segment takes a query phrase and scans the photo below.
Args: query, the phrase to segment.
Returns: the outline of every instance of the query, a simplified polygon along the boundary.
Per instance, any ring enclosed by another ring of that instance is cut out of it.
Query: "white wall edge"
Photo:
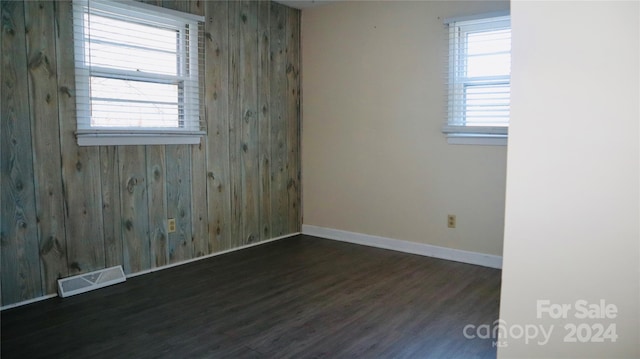
[[[379,248],[437,258],[498,269],[502,269],[502,257],[500,256],[456,249],[437,246],[421,243],[412,242],[384,237],[359,233],[303,224],[302,227],[302,234],[308,235]]]
[[[127,274],[125,278],[129,278],[162,270],[178,266],[213,257],[260,245],[269,243],[301,234],[300,232],[293,233],[254,243],[230,249],[183,261],[150,269],[135,273]],[[41,297],[34,298],[16,303],[10,304],[0,307],[0,311],[1,311],[41,301],[53,298],[58,296],[58,294],[49,294]]]

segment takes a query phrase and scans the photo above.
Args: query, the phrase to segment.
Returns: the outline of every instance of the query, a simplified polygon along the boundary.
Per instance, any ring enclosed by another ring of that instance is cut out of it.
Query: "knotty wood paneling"
[[[300,32],[300,17],[298,11],[291,8],[287,10],[287,24],[286,28],[287,42],[287,49],[286,53],[287,59],[287,87],[288,93],[286,97],[287,101],[286,119],[287,131],[287,159],[288,181],[287,185],[289,206],[287,212],[289,216],[287,233],[300,231],[301,221],[300,200],[301,196],[300,185],[300,121],[298,120],[300,109],[300,83],[299,79],[300,69],[300,40],[299,36]]]
[[[166,160],[167,168],[166,179],[167,201],[167,217],[176,219],[176,231],[168,234],[169,242],[169,262],[173,263],[182,261],[193,258],[194,252],[192,241],[191,198],[191,146],[187,145],[171,145],[166,147]],[[163,0],[162,5],[164,7],[185,12],[191,12],[191,2],[187,1],[181,1]]]
[[[206,120],[208,127],[206,140],[207,154],[207,196],[209,247],[212,252],[223,250],[231,247],[231,197],[230,154],[229,118],[228,114],[229,106],[229,32],[228,20],[229,12],[229,2],[207,1],[205,5],[206,20],[205,27],[205,76],[206,90],[205,94],[206,108]]]
[[[190,146],[191,152],[191,211],[192,221],[191,238],[194,256],[199,257],[209,253],[209,247],[207,221],[208,220],[207,207],[206,182],[206,147],[202,142],[197,146]],[[194,14],[205,16],[204,1],[192,1],[187,3],[191,6],[186,10]],[[200,84],[201,88],[205,88],[205,77],[203,74],[200,78]],[[204,75],[204,61],[200,65]],[[201,114],[200,120],[204,121],[204,114]],[[203,47],[205,43],[200,43],[199,46]]]
[[[48,292],[55,291],[55,282],[59,277],[68,275],[69,270],[76,272],[81,270],[77,262],[67,260],[68,254],[64,253],[66,237],[65,230],[65,198],[62,177],[60,126],[58,112],[59,104],[57,78],[56,38],[54,2],[48,1],[25,1],[24,8],[28,78],[31,131],[33,152],[34,184],[36,192],[36,212],[38,227],[38,237],[26,239],[37,242],[39,246],[43,287]]]
[[[119,146],[118,151],[121,213],[123,224],[122,232],[123,244],[123,268],[127,274],[149,269],[151,265],[149,235],[149,226],[146,169],[146,154],[144,146]]]
[[[258,156],[259,152],[257,111],[258,105],[258,54],[257,1],[241,1],[240,5],[239,32],[239,95],[239,116],[241,116],[239,129],[239,150],[241,191],[243,195],[243,206],[239,209],[242,216],[242,244],[248,244],[259,241],[259,177]]]
[[[138,272],[298,231],[300,226],[299,155],[299,12],[276,3],[252,1],[196,1],[150,0],[145,2],[205,16],[204,39],[205,58],[201,79],[204,85],[204,112],[202,116],[207,133],[199,145],[78,147],[75,138],[75,82],[70,1],[2,1],[2,13],[0,95],[1,118],[0,131],[1,203],[0,207],[1,305],[7,305],[53,293],[59,277],[122,264],[127,273]],[[177,232],[169,234],[167,230],[166,218],[177,218]]]
[[[0,141],[0,169],[1,189],[0,204],[1,211],[0,226],[2,303],[13,303],[42,295],[42,281],[40,275],[40,266],[35,198],[33,162],[29,99],[27,81],[27,62],[25,49],[24,14],[23,2],[3,2],[1,3],[2,55],[0,104],[1,108]]]
[[[260,211],[259,235],[261,240],[271,238],[271,223],[272,219],[271,212],[271,126],[270,99],[270,85],[271,81],[270,64],[270,40],[271,36],[270,29],[270,3],[266,1],[258,2],[258,64],[257,75],[261,80],[258,87],[258,105],[257,109],[258,133],[258,177],[260,181],[259,185]]]
[[[103,215],[102,219],[104,234],[104,243],[105,265],[107,267],[122,265],[123,261],[122,219],[121,215],[120,182],[118,152],[118,147],[114,146],[102,146],[100,149],[100,172]],[[101,220],[98,217],[97,221]]]
[[[234,241],[242,235],[241,227],[242,221],[242,210],[243,192],[242,194],[241,163],[240,155],[241,147],[241,124],[242,118],[240,106],[241,102],[240,53],[240,1],[230,1],[228,7],[228,23],[229,31],[228,35],[229,59],[229,77],[228,82],[229,92],[229,106],[228,110],[229,126],[229,156],[230,178],[231,200],[231,237]]]
[[[150,244],[150,257],[152,258],[151,267],[159,267],[168,264],[168,239],[167,218],[168,218],[166,201],[167,201],[165,176],[166,172],[165,146],[159,146],[146,146],[147,187],[148,194],[149,218]]]
[[[104,234],[104,223],[93,219],[102,218],[100,166],[98,147],[77,147],[74,133],[76,129],[75,114],[75,98],[71,90],[75,85],[73,48],[59,46],[56,51],[58,71],[57,75],[58,91],[58,104],[60,123],[60,135],[62,159],[62,173],[64,189],[64,211],[67,257],[70,274],[95,270],[105,267]],[[73,39],[73,16],[71,3],[67,2],[56,3],[56,19],[57,41],[61,43],[71,43]],[[60,248],[59,244],[49,237],[41,248]],[[55,261],[63,263],[65,253],[57,250]],[[48,290],[55,290],[55,282],[47,280],[47,285],[54,285]],[[57,273],[54,279],[60,275],[64,277],[64,273]]]
[[[171,145],[166,147],[166,157],[167,167],[166,176],[167,198],[167,217],[176,219],[176,231],[169,234],[169,262],[173,263],[182,261],[193,258],[193,247],[191,243],[191,194],[190,190],[191,184],[190,149],[188,145]]]
[[[287,182],[288,172],[286,168],[287,154],[287,97],[289,93],[287,89],[286,60],[286,42],[287,8],[271,2],[270,25],[271,32],[270,45],[271,58],[270,69],[270,84],[271,126],[270,130],[271,134],[271,186],[272,194],[271,198],[272,236],[280,236],[288,232],[288,199]]]

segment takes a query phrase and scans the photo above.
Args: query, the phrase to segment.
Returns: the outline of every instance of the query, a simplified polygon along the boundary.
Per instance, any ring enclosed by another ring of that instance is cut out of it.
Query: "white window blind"
[[[92,0],[74,0],[74,42],[76,78],[77,131],[79,145],[199,143],[204,129],[200,119],[202,111],[202,89],[200,75],[203,68],[202,17],[131,1],[127,2]]]
[[[448,20],[449,45],[448,94],[448,118],[443,130],[450,137],[470,137],[507,138],[510,113],[511,34],[509,15],[494,16],[469,19]]]

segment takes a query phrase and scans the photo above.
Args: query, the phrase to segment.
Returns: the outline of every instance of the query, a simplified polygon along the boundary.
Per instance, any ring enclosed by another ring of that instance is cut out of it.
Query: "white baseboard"
[[[129,278],[138,276],[162,270],[174,267],[193,262],[209,258],[244,249],[265,244],[286,238],[294,236],[301,234],[301,232],[298,232],[289,234],[258,242],[237,247],[222,251],[209,254],[204,256],[198,257],[183,261],[149,269],[143,271],[127,274],[126,277]]]
[[[310,225],[302,225],[302,233],[308,235],[357,244],[426,256],[488,267],[502,269],[502,256],[473,252],[431,245],[427,244],[412,242],[384,237],[340,230]]]
[[[48,294],[50,295],[46,295],[34,298],[16,303],[11,304],[0,307],[0,311],[29,304],[37,302],[56,297],[59,295],[57,294]]]
[[[183,261],[162,266],[134,273],[127,274],[126,277],[129,278],[162,270],[201,260],[240,250],[276,241],[282,239],[301,234],[300,231],[282,236],[234,248]],[[0,311],[29,304],[40,301],[56,297],[59,295],[57,294],[49,294],[44,296],[34,298],[16,303],[11,304],[0,307]]]

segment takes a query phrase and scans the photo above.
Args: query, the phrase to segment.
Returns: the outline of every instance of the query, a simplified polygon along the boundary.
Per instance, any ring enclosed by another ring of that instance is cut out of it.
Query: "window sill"
[[[132,134],[112,133],[77,133],[77,141],[79,146],[99,146],[122,145],[161,145],[184,144],[199,144],[204,133],[174,134],[159,133],[155,134],[151,133]]]
[[[478,145],[501,146],[508,146],[508,139],[507,135],[489,134],[480,134],[458,133],[447,133],[447,140],[448,144],[459,145]]]

